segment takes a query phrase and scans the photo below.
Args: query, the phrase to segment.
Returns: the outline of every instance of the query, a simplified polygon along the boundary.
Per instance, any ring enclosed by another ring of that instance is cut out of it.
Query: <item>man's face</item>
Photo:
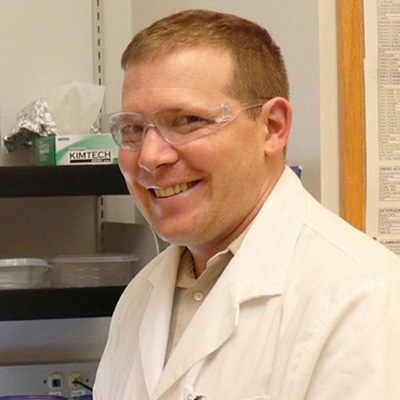
[[[138,207],[155,230],[164,240],[192,247],[217,247],[242,226],[246,226],[260,206],[261,199],[269,187],[269,161],[264,150],[266,131],[260,118],[252,119],[245,112],[241,112],[236,119],[212,134],[185,144],[171,145],[164,141],[152,127],[148,129],[141,150],[120,149],[120,168]],[[232,74],[232,63],[230,53],[207,47],[178,51],[149,62],[134,64],[127,70],[123,88],[123,111],[140,113],[147,115],[157,110],[169,108],[177,104],[203,102],[213,105],[228,103],[236,109],[240,108],[240,103],[226,93]],[[157,195],[155,189],[163,189]]]

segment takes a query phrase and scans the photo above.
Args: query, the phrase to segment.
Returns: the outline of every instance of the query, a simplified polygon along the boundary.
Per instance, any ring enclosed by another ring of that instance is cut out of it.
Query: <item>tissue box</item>
[[[114,142],[111,134],[104,133],[100,134],[67,135],[37,138],[35,147],[36,161],[36,165],[94,165],[117,164],[119,147]]]

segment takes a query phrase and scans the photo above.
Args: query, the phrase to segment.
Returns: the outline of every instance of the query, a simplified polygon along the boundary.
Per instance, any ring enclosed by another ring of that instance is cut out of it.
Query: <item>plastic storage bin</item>
[[[51,268],[45,259],[31,258],[12,258],[10,259],[0,259],[0,289],[13,289],[36,288],[46,287],[50,286],[50,281],[48,276],[48,272]]]
[[[78,254],[76,255],[60,255],[49,258],[48,261],[53,268],[51,272],[51,279],[53,287],[75,287],[122,286],[127,285],[137,271],[135,269],[135,261],[137,261],[137,256],[130,254]]]

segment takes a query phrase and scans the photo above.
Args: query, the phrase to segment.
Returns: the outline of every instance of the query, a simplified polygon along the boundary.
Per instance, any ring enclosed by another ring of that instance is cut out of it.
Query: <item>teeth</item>
[[[165,194],[166,197],[170,196],[174,194],[174,189],[173,187],[169,187],[164,190]]]
[[[184,184],[175,185],[170,187],[159,189],[154,189],[155,194],[157,198],[161,198],[173,196],[174,195],[185,191],[189,189],[193,184],[189,183],[182,183]]]

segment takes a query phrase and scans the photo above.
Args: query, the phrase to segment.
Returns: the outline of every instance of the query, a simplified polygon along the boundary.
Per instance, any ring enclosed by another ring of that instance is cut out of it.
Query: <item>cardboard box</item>
[[[111,134],[104,133],[102,134],[68,135],[48,137],[44,137],[36,139],[36,145],[35,149],[36,155],[36,165],[96,165],[117,164],[119,148],[113,140]]]

